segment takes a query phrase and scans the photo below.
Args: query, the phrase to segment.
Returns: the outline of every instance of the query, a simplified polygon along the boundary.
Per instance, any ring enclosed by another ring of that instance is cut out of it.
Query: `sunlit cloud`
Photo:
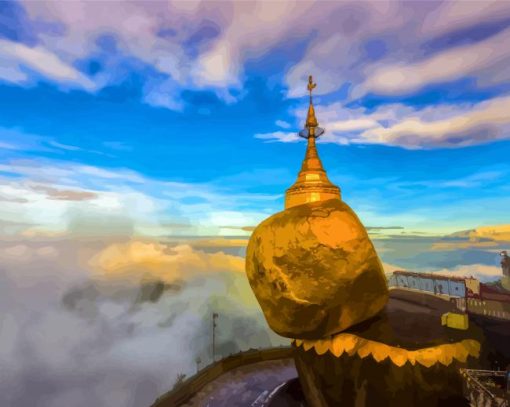
[[[211,249],[224,250],[227,248],[245,248],[248,243],[248,238],[244,239],[238,238],[237,239],[231,238],[219,238],[217,239],[194,239],[190,244],[192,247],[200,249]]]
[[[498,251],[502,244],[510,245],[510,224],[501,224],[503,225],[484,226],[474,229],[457,232],[447,236],[442,240],[437,242],[432,246],[431,250],[438,251],[449,251],[469,249],[481,249]]]
[[[235,230],[239,230],[247,232],[252,232],[255,228],[257,226],[222,226],[222,228]]]
[[[124,280],[133,278],[137,281],[144,279],[173,283],[193,278],[189,273],[215,273],[219,271],[244,272],[244,259],[236,256],[227,255],[222,252],[210,253],[196,252],[190,245],[181,245],[170,247],[161,243],[137,241],[131,241],[127,243],[116,243],[107,247],[90,260],[90,264],[97,273],[97,278],[116,279]]]
[[[76,201],[85,201],[92,200],[98,197],[97,193],[92,192],[88,191],[67,189],[59,189],[54,187],[50,187],[46,185],[34,185],[30,187],[35,191],[40,192],[46,194],[47,198],[53,200]]]
[[[228,223],[242,227],[247,224],[257,224],[274,210],[275,196],[266,194],[244,193],[235,189],[230,190],[213,183],[189,183],[155,180],[128,169],[108,169],[63,161],[47,160],[14,160],[0,166],[0,197],[3,204],[0,208],[0,219],[17,219],[31,225],[25,228],[24,235],[29,236],[48,233],[71,233],[75,235],[130,234],[167,235],[221,235],[233,233],[222,226]],[[252,206],[251,211],[244,208],[248,200]]]

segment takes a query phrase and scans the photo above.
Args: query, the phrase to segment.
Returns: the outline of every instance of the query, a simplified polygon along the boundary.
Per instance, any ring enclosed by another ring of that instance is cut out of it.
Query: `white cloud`
[[[70,151],[77,151],[81,150],[81,148],[76,146],[62,143],[60,143],[56,141],[49,141],[48,144],[59,149]]]
[[[58,143],[58,142],[51,138],[25,132],[20,129],[14,128],[8,128],[0,127],[0,149],[24,151],[51,151],[68,150],[75,147]]]
[[[123,79],[126,69],[139,69],[139,61],[152,67],[159,75],[148,74],[148,84],[145,88],[144,100],[148,103],[179,111],[183,106],[178,96],[182,90],[211,85],[202,83],[193,74],[200,65],[196,59],[209,51],[204,48],[210,40],[204,39],[198,44],[193,44],[199,52],[198,56],[192,55],[188,52],[187,41],[207,23],[219,27],[226,23],[225,18],[217,7],[203,2],[193,2],[193,7],[184,6],[178,1],[148,3],[140,1],[122,4],[113,2],[53,2],[49,8],[47,4],[27,1],[24,6],[33,22],[41,20],[64,26],[65,30],[62,34],[48,33],[38,29],[38,39],[42,45],[57,55],[65,56],[67,60],[83,60],[90,57],[99,58],[102,68],[93,78],[99,88]],[[211,75],[218,66],[214,63],[209,66]],[[102,48],[104,43],[108,44],[106,53]],[[226,85],[223,82],[217,84],[222,88]],[[217,86],[212,84],[213,90]],[[221,8],[231,7],[226,5]]]
[[[495,281],[500,279],[502,275],[502,272],[500,267],[482,264],[470,264],[456,267],[452,269],[442,269],[435,271],[440,274],[454,276],[463,277],[467,277],[471,276],[485,282],[490,281]]]
[[[388,127],[379,127],[367,130],[359,135],[358,141],[400,146],[407,148],[459,147],[486,143],[510,138],[510,117],[508,113],[510,106],[510,97],[500,97],[480,103],[460,114],[438,120],[423,120],[418,112],[413,116],[401,119],[398,123]]]
[[[461,277],[473,277],[485,283],[497,281],[501,279],[502,273],[500,267],[483,264],[469,264],[467,265],[462,265],[454,267],[423,271],[425,273],[435,273],[442,276]],[[404,270],[409,270],[408,268],[382,262],[385,272],[388,276],[395,271]]]
[[[355,119],[340,121],[334,121],[328,123],[328,130],[335,132],[336,131],[342,132],[351,131],[370,129],[370,128],[379,127],[380,125],[376,120],[368,118],[358,118],[360,119]]]
[[[481,102],[452,105],[439,105],[418,109],[399,104],[382,105],[374,111],[370,112],[362,108],[350,109],[338,103],[316,106],[317,116],[322,127],[326,127],[327,133],[320,139],[324,142],[343,144],[378,144],[396,146],[410,149],[431,148],[454,148],[482,144],[510,138],[510,96],[501,96]],[[297,134],[277,131],[272,133],[258,134],[254,137],[267,140],[285,142],[298,141]],[[307,114],[303,108],[293,111],[297,118],[302,118]]]
[[[291,124],[285,121],[281,120],[276,120],[275,124],[279,127],[284,128],[282,129],[287,129],[291,127]]]
[[[503,1],[446,1],[441,3],[440,7],[434,8],[424,16],[423,21],[419,28],[422,35],[439,35],[451,32],[460,29],[479,24],[485,21],[498,21],[508,15],[509,11],[508,4]]]
[[[144,101],[150,105],[162,107],[176,111],[180,111],[184,108],[184,104],[179,95],[179,86],[175,81],[167,80],[162,82],[154,81],[149,81],[145,86],[144,93],[145,91]]]
[[[396,64],[384,63],[366,68],[366,79],[364,83],[354,88],[352,92],[352,98],[358,98],[369,92],[386,95],[403,94],[418,90],[427,85],[451,81],[472,75],[478,76],[486,72],[488,68],[501,66],[502,75],[497,79],[501,82],[510,81],[510,71],[504,68],[510,64],[510,49],[507,45],[510,41],[510,28],[499,34],[474,44],[464,45],[443,51],[415,63],[408,63],[404,61]]]
[[[24,72],[21,71],[19,66],[14,60],[10,60],[6,58],[2,59],[0,62],[0,79],[10,82],[18,84],[24,83],[28,81],[28,75]]]
[[[303,96],[306,91],[304,84],[308,75],[313,74],[317,79],[316,94],[327,94],[338,90],[345,84],[350,84],[356,88],[351,97],[359,97],[372,90],[387,94],[396,94],[410,92],[432,83],[453,81],[469,75],[476,77],[480,86],[488,84],[505,83],[509,82],[508,65],[508,31],[494,36],[478,43],[468,39],[470,34],[465,34],[467,40],[455,48],[431,52],[427,44],[441,37],[476,26],[510,18],[510,7],[508,2],[489,1],[485,2],[437,2],[405,3],[376,1],[355,4],[347,2],[339,3],[336,9],[325,11],[336,20],[334,24],[320,24],[302,59],[287,71],[285,81],[289,88],[288,96],[293,97]],[[367,50],[372,47],[372,56]],[[423,57],[427,51],[429,56]]]
[[[4,70],[0,70],[1,77],[8,81],[20,83],[26,81],[28,77],[25,70],[27,68],[35,71],[43,76],[64,84],[76,85],[87,90],[93,90],[95,86],[94,82],[71,65],[66,63],[53,53],[41,46],[29,47],[23,44],[11,41],[0,39],[0,55]]]
[[[266,140],[270,142],[274,141],[285,142],[297,142],[303,140],[294,132],[290,132],[277,131],[269,133],[257,133],[254,137],[262,140]]]
[[[31,236],[48,233],[69,233],[75,235],[115,235],[130,234],[167,235],[171,233],[218,235],[227,233],[221,228],[230,220],[242,224],[256,224],[273,212],[280,195],[245,193],[236,188],[228,189],[222,181],[199,184],[155,180],[126,169],[107,169],[64,161],[34,160],[19,160],[0,165],[0,172],[5,172],[0,178],[0,222],[15,219],[24,225],[8,226],[2,229]],[[164,224],[190,223],[190,229],[176,231]]]
[[[67,151],[78,151],[85,153],[97,155],[110,156],[111,155],[102,151],[88,149],[80,147],[64,142],[57,141],[54,137],[44,136],[37,134],[28,133],[19,128],[10,128],[0,127],[0,149],[21,151],[28,152],[50,152],[64,155]]]
[[[224,43],[220,43],[219,45],[209,52],[201,56],[193,73],[196,81],[200,86],[213,85],[213,86],[224,87],[232,86],[239,87],[238,74],[236,64],[236,62],[232,60],[229,47]]]

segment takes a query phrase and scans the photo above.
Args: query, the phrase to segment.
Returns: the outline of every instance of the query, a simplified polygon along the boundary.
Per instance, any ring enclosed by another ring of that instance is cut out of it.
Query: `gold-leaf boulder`
[[[364,227],[349,206],[337,198],[295,206],[273,215],[256,227],[249,241],[246,258],[246,270],[249,281],[269,325],[279,335],[294,338],[321,338],[342,331],[375,315],[384,307],[388,299],[388,290],[381,263]]]

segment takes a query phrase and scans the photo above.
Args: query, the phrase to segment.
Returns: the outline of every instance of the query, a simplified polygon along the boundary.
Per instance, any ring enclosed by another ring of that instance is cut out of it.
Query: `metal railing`
[[[151,407],[163,407],[178,406],[185,403],[190,399],[205,386],[216,379],[224,373],[239,367],[259,362],[286,359],[292,357],[293,348],[286,346],[261,349],[251,349],[234,354],[214,362],[203,368],[197,373],[176,386],[171,390],[157,399]]]
[[[498,392],[490,389],[487,385],[483,383],[486,380],[496,378],[505,378],[507,372],[500,371],[476,370],[472,369],[461,369],[460,371],[463,381],[464,395],[470,402],[472,406],[497,407],[510,407],[510,403],[505,388]]]

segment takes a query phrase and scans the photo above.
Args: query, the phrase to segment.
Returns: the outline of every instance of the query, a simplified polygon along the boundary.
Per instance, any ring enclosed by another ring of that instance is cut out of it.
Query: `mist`
[[[217,324],[217,357],[254,347],[266,347],[289,343],[269,331],[244,275],[239,268],[243,263],[242,258],[219,253],[210,254],[193,249],[188,245],[173,246],[157,243],[135,242],[113,243],[109,242],[61,240],[46,242],[1,242],[0,304],[3,309],[0,328],[0,405],[53,407],[66,406],[148,406],[160,395],[172,387],[179,372],[191,376],[197,369],[196,359],[201,358],[200,368],[211,362],[211,313],[216,312],[220,315]],[[146,249],[146,257],[136,259],[128,256],[133,249]],[[114,253],[124,263],[112,265]],[[117,276],[113,270],[122,271]]]

